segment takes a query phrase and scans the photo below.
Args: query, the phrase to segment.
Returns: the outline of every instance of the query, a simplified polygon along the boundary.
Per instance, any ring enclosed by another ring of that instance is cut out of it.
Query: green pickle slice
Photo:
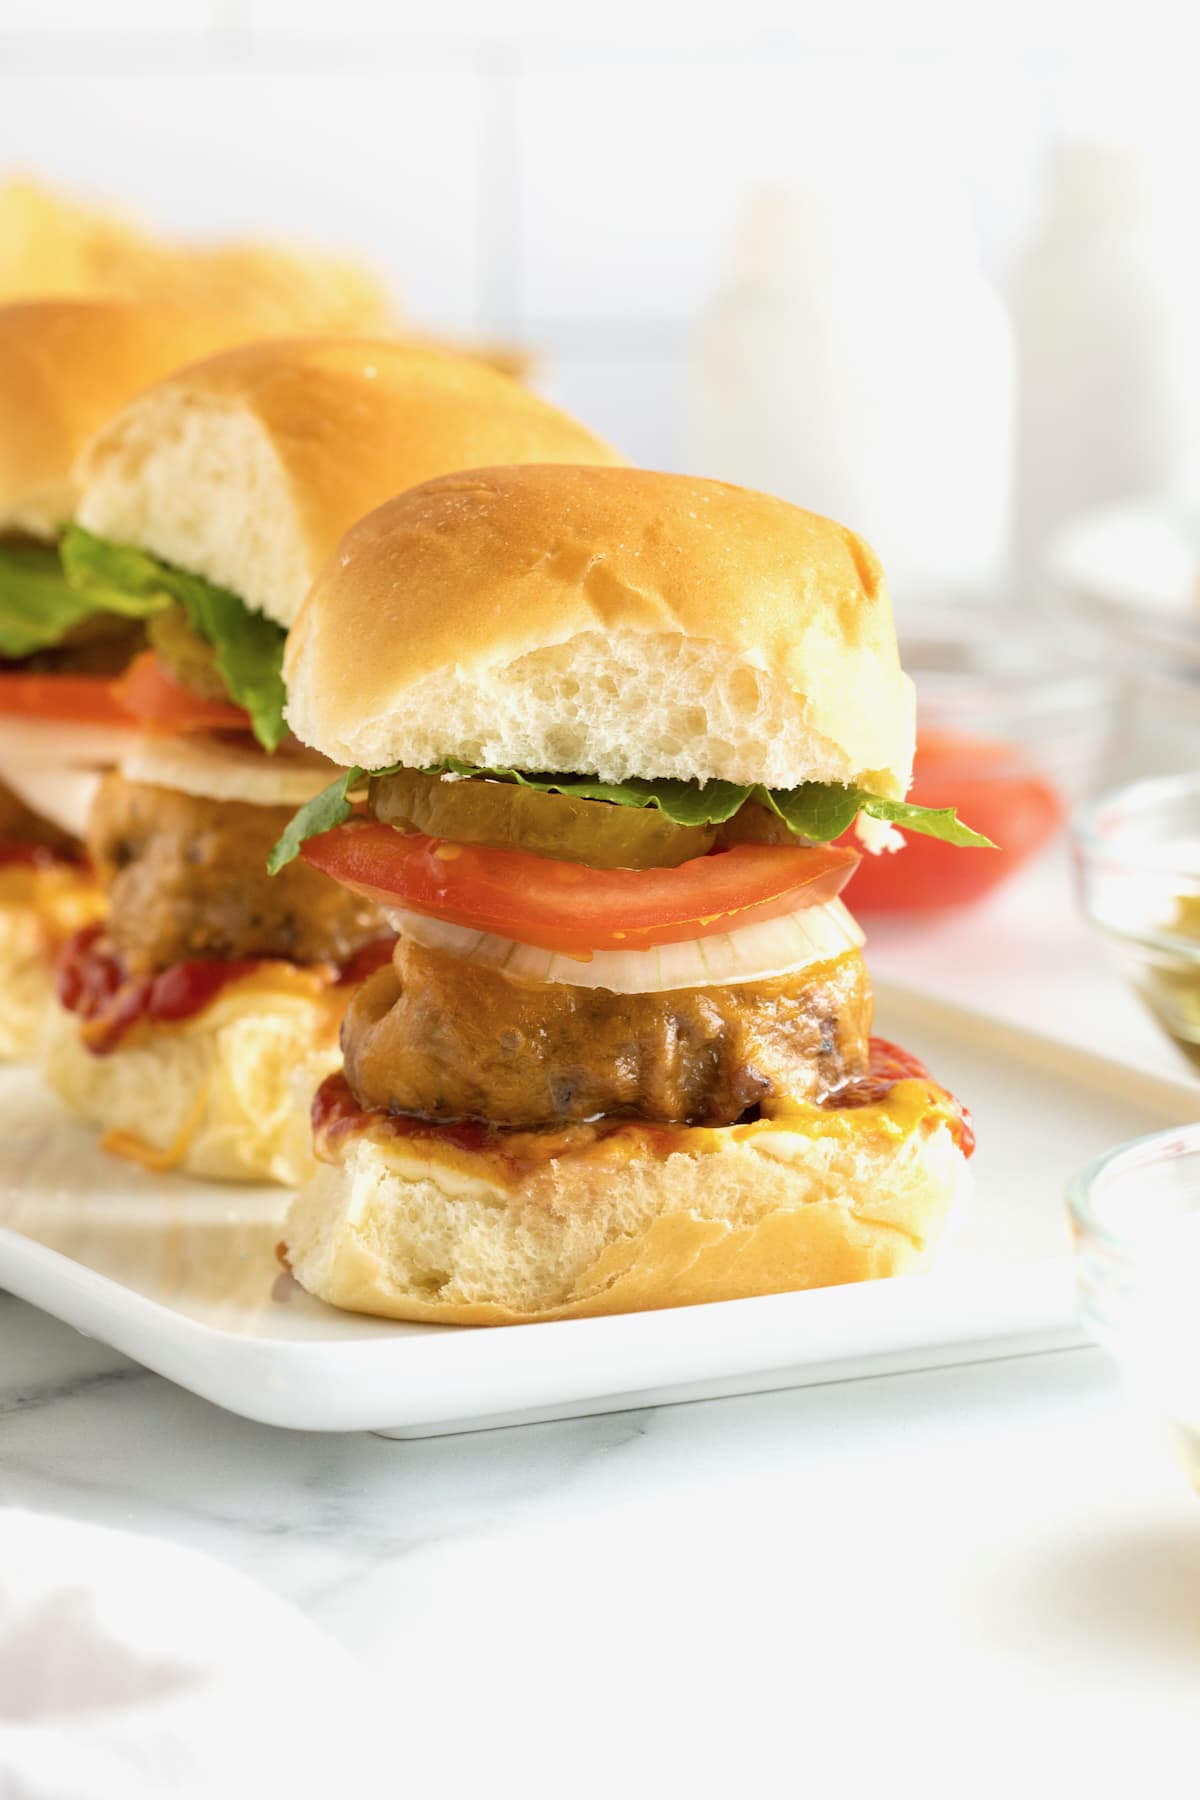
[[[192,628],[185,608],[177,603],[147,620],[146,630],[150,643],[176,680],[199,698],[212,701],[229,701],[230,694],[218,667],[216,649]]]
[[[514,849],[603,869],[672,867],[706,853],[717,842],[717,827],[677,825],[654,808],[639,809],[526,788],[513,783],[477,779],[449,780],[414,770],[404,770],[370,782],[370,810],[379,821],[431,836],[493,848]]]

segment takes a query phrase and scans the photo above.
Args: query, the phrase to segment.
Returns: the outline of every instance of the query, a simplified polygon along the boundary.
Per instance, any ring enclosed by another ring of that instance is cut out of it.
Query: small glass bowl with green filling
[[[1073,820],[1073,851],[1078,893],[1085,916],[1112,946],[1120,967],[1157,1019],[1196,1065],[1200,1068],[1200,772],[1136,781],[1084,807]]]
[[[1081,1319],[1090,1336],[1110,1353],[1123,1371],[1129,1391],[1149,1421],[1161,1430],[1192,1483],[1200,1490],[1200,1310],[1195,1299],[1200,1288],[1200,1123],[1156,1133],[1123,1145],[1081,1172],[1068,1188],[1067,1205],[1074,1238],[1077,1298]]]

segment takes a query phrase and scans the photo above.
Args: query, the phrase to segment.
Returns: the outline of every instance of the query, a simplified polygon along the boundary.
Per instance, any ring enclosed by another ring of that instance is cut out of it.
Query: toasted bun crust
[[[0,307],[0,533],[13,531],[49,540],[75,512],[79,494],[71,471],[84,442],[139,391],[178,366],[234,343],[248,335],[245,323],[226,315],[155,303],[118,300],[61,299]]]
[[[104,901],[100,888],[88,874],[69,866],[56,864],[42,870],[14,864],[0,869],[0,1061],[32,1061],[53,990],[52,961],[58,946],[68,935],[103,915]]]
[[[477,1173],[462,1155],[449,1165],[422,1158],[417,1147],[370,1132],[353,1133],[292,1203],[283,1236],[293,1273],[308,1290],[337,1307],[401,1319],[472,1325],[517,1323],[696,1304],[890,1276],[923,1265],[966,1169],[939,1089],[906,1080],[880,1106],[816,1116],[817,1123],[680,1131],[678,1151],[567,1152],[514,1187],[496,1183],[481,1156]]]
[[[252,607],[289,626],[312,580],[348,526],[392,494],[441,474],[485,461],[620,461],[615,452],[547,402],[472,358],[430,348],[367,340],[276,340],[243,347],[178,372],[140,397],[93,439],[80,463],[80,522],[101,535],[133,544],[230,589]]]
[[[118,297],[233,312],[246,322],[245,338],[300,332],[372,333],[387,330],[394,316],[393,301],[374,270],[347,257],[263,243],[192,244],[165,239],[111,208],[83,203],[32,180],[18,177],[0,187],[0,299],[19,299],[39,294]]]
[[[900,669],[887,587],[872,551],[844,527],[767,496],[716,482],[625,468],[528,467],[481,469],[431,482],[395,498],[353,527],[325,568],[292,634],[287,663],[290,723],[299,736],[341,764],[426,766],[449,754],[480,764],[595,774],[606,780],[672,777],[792,786],[810,780],[856,783],[889,797],[903,794],[910,778],[914,728],[911,685]]]
[[[337,1035],[346,995],[341,990],[274,991],[251,979],[228,986],[211,1006],[181,1025],[151,1027],[132,1034],[109,1055],[96,1057],[81,1044],[77,1018],[52,1001],[39,1044],[39,1059],[46,1083],[85,1120],[103,1131],[102,1147],[142,1164],[214,1180],[298,1185],[314,1172],[307,1112],[317,1085],[340,1064]]]

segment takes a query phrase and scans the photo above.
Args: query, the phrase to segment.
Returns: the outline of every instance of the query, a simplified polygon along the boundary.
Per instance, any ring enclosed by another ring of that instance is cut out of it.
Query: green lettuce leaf
[[[23,544],[0,544],[0,656],[15,660],[59,645],[76,626],[99,611],[113,611],[142,618],[157,609],[127,596],[117,596],[118,604],[101,606],[68,584],[56,545]]]
[[[556,792],[638,808],[655,807],[676,824],[693,825],[724,822],[734,815],[752,791],[751,787],[713,780],[702,787],[699,783],[668,779],[654,781],[637,778],[618,784],[606,784],[591,778],[569,775],[529,774],[511,769],[477,767],[448,757],[423,772],[429,774],[452,774],[468,778],[480,776],[507,781],[542,792]]]
[[[354,767],[341,774],[328,786],[299,809],[272,850],[267,863],[268,872],[274,876],[297,857],[305,841],[345,822],[353,812],[350,794],[368,778],[364,770]]]
[[[634,807],[656,807],[674,822],[682,825],[721,824],[731,818],[745,801],[752,798],[779,816],[795,835],[815,843],[827,842],[845,833],[860,812],[920,834],[929,835],[963,847],[995,847],[989,840],[959,821],[953,808],[931,809],[907,802],[886,799],[856,787],[811,782],[792,789],[773,789],[757,784],[634,779],[617,785],[569,775],[531,775],[509,769],[479,768],[448,757],[425,773],[450,773],[464,777],[481,776],[510,781],[545,792],[557,792]]]
[[[834,784],[808,783],[792,789],[774,790],[759,786],[753,790],[754,798],[783,820],[793,834],[815,843],[823,843],[838,837],[850,827],[871,796],[856,788]]]
[[[877,796],[865,796],[862,809],[869,816],[912,832],[929,836],[959,847],[998,848],[993,841],[972,829],[959,820],[954,808],[928,808],[902,801],[885,799]]]
[[[283,711],[286,695],[282,674],[285,629],[260,613],[252,612],[237,596],[193,574],[172,567],[135,548],[106,541],[75,525],[68,525],[61,541],[62,565],[71,588],[95,610],[107,610],[148,617],[175,602],[183,606],[193,629],[215,649],[217,666],[232,699],[249,713],[255,736],[266,750],[274,750],[288,733]]]
[[[511,769],[481,768],[449,757],[423,773],[507,780],[543,792],[555,792],[639,808],[654,807],[680,825],[723,824],[751,797],[777,814],[795,835],[813,843],[825,843],[845,833],[860,813],[960,846],[995,848],[991,841],[959,821],[953,809],[930,809],[873,795],[857,787],[812,783],[786,790],[713,781],[703,785],[695,782],[634,780],[612,785],[569,775],[530,775]],[[273,875],[293,860],[306,840],[346,822],[353,810],[349,795],[369,777],[367,771],[353,767],[298,811],[270,855],[268,869]],[[400,765],[372,773],[375,778],[396,773]]]

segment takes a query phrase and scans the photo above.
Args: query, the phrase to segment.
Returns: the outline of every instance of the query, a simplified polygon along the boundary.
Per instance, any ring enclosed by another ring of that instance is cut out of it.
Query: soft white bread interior
[[[922,1267],[966,1172],[942,1095],[920,1082],[903,1082],[884,1106],[830,1115],[823,1131],[772,1125],[680,1132],[675,1153],[564,1154],[514,1187],[489,1180],[483,1158],[475,1178],[463,1164],[423,1160],[418,1146],[371,1131],[353,1133],[292,1202],[283,1236],[290,1267],[305,1288],[336,1307],[395,1318],[458,1324],[503,1324],[631,1311],[730,1299],[885,1277]]]
[[[58,946],[74,931],[98,919],[105,906],[100,888],[88,874],[67,864],[54,863],[42,869],[17,864],[0,869],[0,1061],[32,1061],[53,991],[53,959]]]
[[[914,735],[912,686],[901,671],[886,583],[872,551],[848,529],[774,498],[712,481],[618,467],[486,468],[429,482],[388,502],[349,531],[314,587],[291,635],[286,663],[290,723],[299,736],[338,763],[377,769],[399,763],[421,768],[449,755],[483,765],[594,774],[605,780],[674,777],[791,787],[807,781],[854,783],[885,796],[901,796],[910,780]]]
[[[618,462],[617,454],[577,423],[515,382],[467,356],[383,340],[278,340],[247,346],[180,371],[135,401],[99,433],[81,457],[79,522],[99,535],[134,545],[235,592],[247,605],[289,626],[311,581],[352,522],[398,491],[447,472],[487,461]]]
[[[278,991],[252,977],[227,987],[211,1005],[183,1024],[151,1027],[131,1036],[106,1055],[94,1055],[81,1041],[78,1018],[52,1001],[39,1044],[39,1060],[45,1081],[78,1115],[103,1132],[103,1147],[149,1168],[174,1169],[206,1179],[298,1185],[315,1171],[307,1113],[317,1085],[340,1064],[337,1036],[345,1001],[344,990],[301,991],[298,983]]]
[[[115,412],[140,391],[175,368],[246,338],[247,325],[225,314],[129,300],[56,299],[13,304],[0,308],[0,533],[17,533],[50,540],[75,513],[78,495],[73,469],[84,442]]]

